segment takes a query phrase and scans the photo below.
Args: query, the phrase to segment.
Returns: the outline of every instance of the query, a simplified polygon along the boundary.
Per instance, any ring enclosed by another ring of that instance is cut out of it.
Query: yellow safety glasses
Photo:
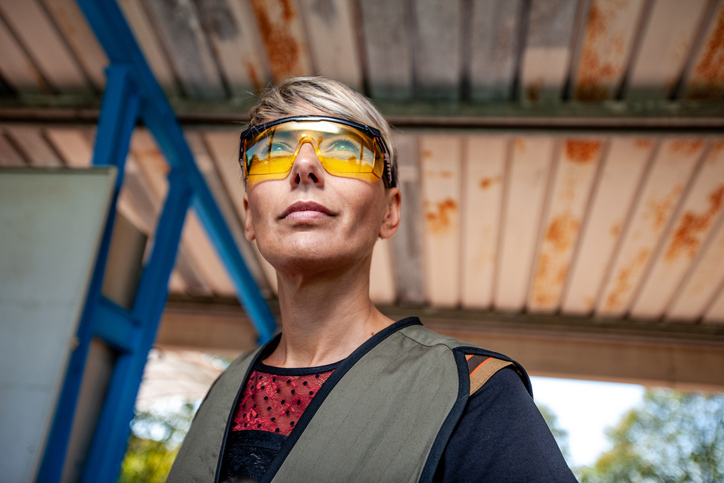
[[[369,180],[384,178],[388,187],[394,186],[387,147],[381,136],[380,131],[374,128],[346,120],[321,116],[298,116],[278,120],[249,128],[241,133],[239,159],[245,179],[251,182],[285,178],[291,170],[295,159],[304,143],[311,143],[322,165],[327,172],[336,176]]]

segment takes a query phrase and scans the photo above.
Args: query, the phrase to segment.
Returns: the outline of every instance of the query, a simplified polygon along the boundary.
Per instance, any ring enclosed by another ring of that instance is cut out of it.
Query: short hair
[[[394,145],[390,126],[368,98],[340,82],[322,77],[294,77],[285,80],[265,91],[261,96],[258,103],[250,111],[250,122],[248,128],[286,117],[309,114],[330,116],[370,126],[379,130],[389,152],[390,165],[387,169],[392,169],[392,184],[386,175],[382,177],[386,188],[397,185],[397,152]]]

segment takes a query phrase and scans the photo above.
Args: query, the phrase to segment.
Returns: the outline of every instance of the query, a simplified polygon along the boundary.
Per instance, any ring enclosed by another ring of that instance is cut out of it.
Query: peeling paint
[[[691,211],[685,212],[674,233],[673,238],[666,252],[664,259],[669,262],[672,262],[683,256],[693,259],[702,241],[703,234],[711,225],[713,221],[720,212],[722,207],[722,202],[724,198],[724,184],[713,192],[708,196],[709,205],[706,211],[698,214]]]
[[[436,203],[431,207],[432,203],[426,201],[424,204],[426,210],[425,217],[429,231],[435,234],[446,234],[451,229],[452,223],[452,215],[458,211],[458,205],[452,198],[446,198],[445,200]]]
[[[632,290],[632,280],[637,273],[642,269],[648,260],[651,254],[651,249],[641,249],[629,266],[619,271],[617,275],[614,290],[610,293],[606,299],[605,307],[609,310],[617,310],[621,309],[624,302],[624,296]]]

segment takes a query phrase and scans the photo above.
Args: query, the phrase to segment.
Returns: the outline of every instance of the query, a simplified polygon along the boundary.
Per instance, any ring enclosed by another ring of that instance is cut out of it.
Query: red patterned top
[[[254,370],[251,374],[244,390],[242,399],[236,411],[232,431],[256,430],[273,432],[288,436],[311,401],[327,378],[332,374],[333,370],[314,374],[300,375],[280,375],[267,373]]]

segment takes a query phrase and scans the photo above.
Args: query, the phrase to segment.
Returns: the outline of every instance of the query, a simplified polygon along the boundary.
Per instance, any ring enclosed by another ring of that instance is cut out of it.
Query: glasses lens
[[[381,177],[384,170],[384,157],[375,139],[352,127],[328,121],[291,121],[268,128],[253,138],[246,140],[244,155],[244,160],[249,176],[267,179],[277,179],[285,177],[290,170],[302,144],[309,142],[313,147],[321,163],[327,172],[336,176],[367,178],[371,175],[377,178]]]

